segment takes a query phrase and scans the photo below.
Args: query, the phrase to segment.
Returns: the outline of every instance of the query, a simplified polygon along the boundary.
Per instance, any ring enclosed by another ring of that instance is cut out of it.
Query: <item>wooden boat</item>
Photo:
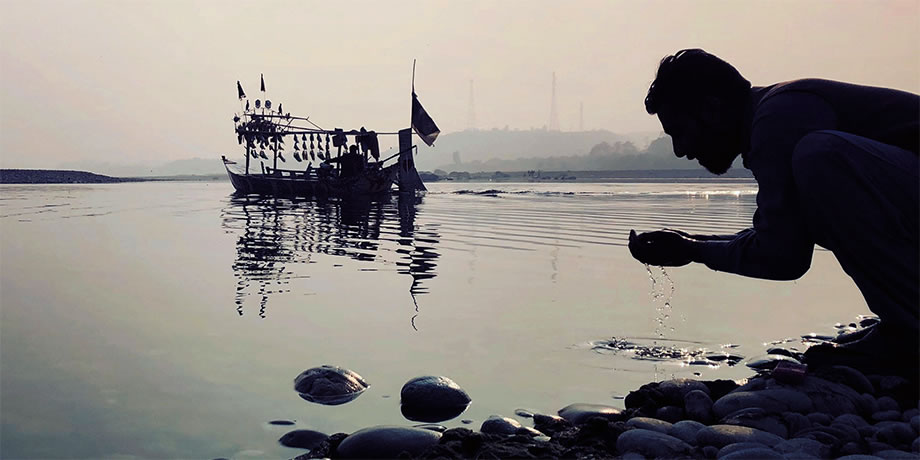
[[[234,116],[235,130],[239,144],[245,147],[245,165],[222,156],[222,160],[232,185],[238,194],[304,197],[343,197],[389,193],[396,184],[400,193],[422,192],[426,189],[415,167],[413,156],[417,149],[412,140],[413,130],[428,146],[432,145],[440,131],[422,107],[414,90],[414,69],[413,65],[412,113],[410,127],[394,132],[378,132],[365,130],[323,129],[305,117],[292,116],[281,111],[282,103],[275,112],[270,100],[256,99],[252,109],[239,81],[238,91],[241,102],[246,99],[242,113]],[[378,136],[398,135],[398,152],[380,160]],[[293,140],[289,153],[297,163],[288,163],[284,156],[286,140]],[[292,168],[279,168],[279,161],[296,166]],[[264,77],[261,82],[261,92],[265,92]],[[252,171],[258,161],[258,171]]]

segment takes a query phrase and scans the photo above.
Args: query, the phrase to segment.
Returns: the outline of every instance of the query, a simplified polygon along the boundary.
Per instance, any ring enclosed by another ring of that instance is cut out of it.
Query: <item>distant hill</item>
[[[197,176],[226,175],[225,171],[220,158],[190,158],[157,165],[147,164],[127,164],[87,161],[64,163],[60,167],[66,169],[91,170],[104,174],[119,177],[157,177],[186,175]]]
[[[0,184],[51,184],[74,183],[112,183],[125,182],[129,180],[82,171],[64,170],[45,170],[23,169],[0,169]]]

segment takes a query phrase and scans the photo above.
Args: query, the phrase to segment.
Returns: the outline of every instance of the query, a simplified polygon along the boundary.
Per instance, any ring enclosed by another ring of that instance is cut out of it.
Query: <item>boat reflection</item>
[[[319,270],[329,272],[322,264],[329,262],[315,256],[322,254],[345,257],[370,263],[364,270],[386,270],[388,266],[400,275],[409,275],[412,280],[409,289],[417,316],[418,306],[415,296],[428,292],[422,281],[435,277],[436,262],[440,256],[436,249],[440,236],[434,228],[419,227],[416,223],[416,215],[423,198],[387,195],[372,198],[319,201],[249,196],[232,196],[222,211],[222,225],[227,232],[237,236],[237,255],[232,267],[237,280],[235,304],[237,313],[242,317],[248,296],[255,295],[259,298],[259,316],[266,317],[267,304],[273,295],[291,292],[291,281],[298,278],[308,278]],[[312,267],[307,264],[320,264]]]

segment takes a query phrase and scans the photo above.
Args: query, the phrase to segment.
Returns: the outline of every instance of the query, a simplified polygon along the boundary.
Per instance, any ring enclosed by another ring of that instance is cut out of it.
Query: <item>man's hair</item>
[[[645,102],[646,109],[649,114],[656,114],[663,105],[690,111],[696,111],[704,99],[713,96],[719,97],[728,103],[731,108],[742,105],[748,96],[751,85],[732,65],[721,59],[700,49],[684,49],[661,60],[654,80],[650,86]]]

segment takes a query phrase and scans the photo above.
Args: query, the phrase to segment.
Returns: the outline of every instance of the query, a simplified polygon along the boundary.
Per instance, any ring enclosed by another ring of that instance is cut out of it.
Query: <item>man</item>
[[[697,161],[715,175],[727,172],[739,153],[759,184],[753,227],[733,235],[693,235],[669,229],[640,234],[630,231],[629,248],[636,260],[653,265],[680,266],[696,261],[716,270],[771,280],[795,280],[808,271],[815,243],[833,252],[845,272],[852,278],[881,323],[859,334],[838,340],[840,346],[812,347],[805,356],[810,365],[845,364],[877,372],[896,365],[907,366],[916,375],[920,302],[920,274],[918,158],[920,97],[903,91],[814,79],[799,80],[754,88],[732,65],[700,49],[687,49],[662,59],[645,101],[648,114],[657,114],[664,130],[671,137],[675,155]]]

